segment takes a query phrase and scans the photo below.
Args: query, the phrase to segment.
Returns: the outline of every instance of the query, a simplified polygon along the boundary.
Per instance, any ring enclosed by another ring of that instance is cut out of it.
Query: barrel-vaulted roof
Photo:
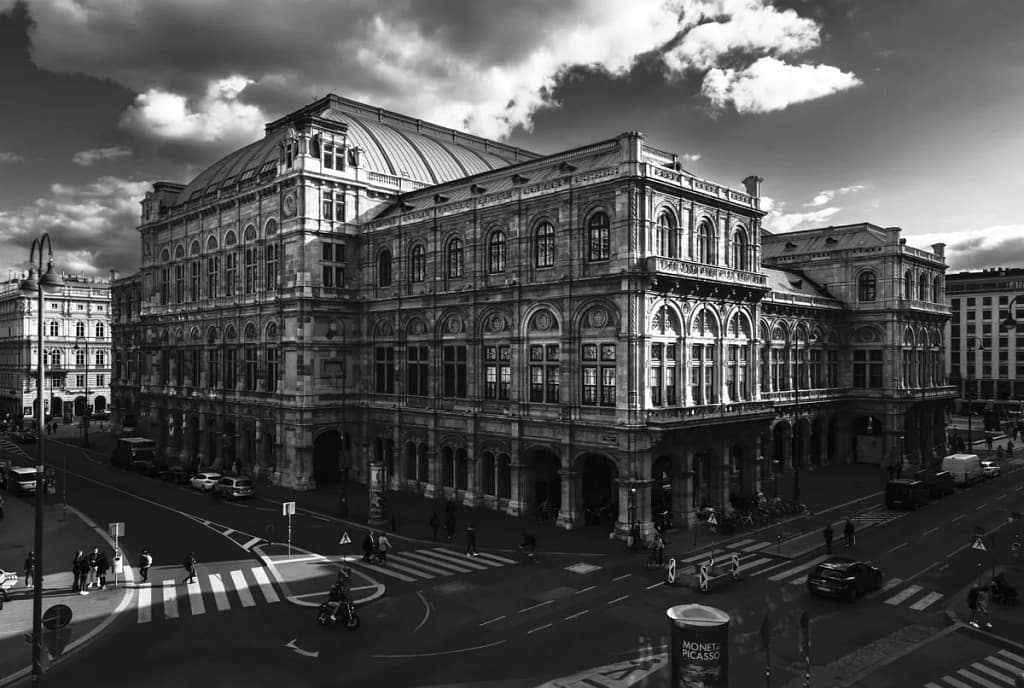
[[[202,172],[186,186],[176,199],[179,204],[224,185],[232,184],[251,169],[258,175],[263,166],[276,162],[281,141],[287,134],[289,126],[301,119],[314,118],[344,125],[347,129],[348,145],[362,149],[361,167],[366,170],[409,179],[431,185],[455,180],[535,158],[536,154],[458,131],[445,128],[333,95],[329,95],[268,125],[265,137],[226,156]]]

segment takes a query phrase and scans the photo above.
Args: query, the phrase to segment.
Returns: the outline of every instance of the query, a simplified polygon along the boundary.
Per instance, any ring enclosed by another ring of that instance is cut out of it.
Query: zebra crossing
[[[482,552],[474,556],[467,556],[442,547],[434,547],[398,552],[388,551],[385,565],[365,562],[360,559],[349,560],[349,564],[377,575],[408,583],[482,571],[517,563],[515,560],[495,554]]]
[[[165,579],[158,583],[153,582],[141,583],[137,586],[137,623],[144,624],[152,622],[155,616],[167,620],[180,618],[183,610],[182,600],[187,599],[187,609],[190,616],[201,616],[212,610],[207,607],[208,595],[212,597],[213,606],[218,613],[232,609],[234,600],[243,608],[255,607],[258,603],[250,582],[260,591],[260,601],[269,604],[278,603],[280,599],[263,567],[253,567],[248,570],[235,569],[225,574],[219,572],[197,575],[196,580],[186,584],[174,579]]]
[[[729,561],[734,553],[739,556],[740,575],[744,578],[764,576],[770,581],[784,585],[805,586],[808,572],[815,566],[834,555],[822,554],[797,564],[789,560],[781,561],[777,558],[760,555],[759,550],[746,553],[734,552],[723,549],[715,553],[715,561]],[[919,585],[906,583],[903,579],[894,577],[885,581],[881,589],[872,595],[883,600],[884,604],[891,606],[903,606],[915,611],[925,611],[930,609],[944,597],[942,593],[925,589]],[[677,566],[687,567],[707,561],[709,557],[708,551],[682,559],[677,559]]]
[[[1014,680],[1024,675],[1024,655],[1003,649],[967,666],[943,676],[935,681],[925,684],[924,688],[1002,688],[1015,685]]]
[[[856,532],[859,533],[870,528],[877,527],[906,516],[907,512],[891,511],[879,508],[871,511],[864,512],[851,519],[855,526]],[[770,548],[780,546],[774,532],[770,530],[760,536],[769,538],[764,540],[758,537],[746,538],[721,545],[723,549],[727,549],[745,553],[765,551],[770,552]],[[822,538],[821,532],[806,533],[797,537],[781,542],[781,549],[788,550],[794,545],[802,546],[808,543],[812,548],[820,545]],[[831,524],[836,535],[836,542],[841,542],[846,519],[844,518]]]

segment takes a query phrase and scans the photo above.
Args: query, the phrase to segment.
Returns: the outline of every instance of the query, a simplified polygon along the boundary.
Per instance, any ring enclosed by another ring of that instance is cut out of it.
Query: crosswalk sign
[[[351,544],[352,541],[349,536],[347,532],[348,531],[345,531],[342,536],[339,542],[339,544]]]
[[[982,536],[978,535],[974,535],[971,547],[971,549],[976,550],[983,552],[987,551],[987,547],[984,543]]]
[[[718,521],[714,511],[713,513],[713,511],[709,513],[708,520],[708,524],[711,525],[718,525]]]

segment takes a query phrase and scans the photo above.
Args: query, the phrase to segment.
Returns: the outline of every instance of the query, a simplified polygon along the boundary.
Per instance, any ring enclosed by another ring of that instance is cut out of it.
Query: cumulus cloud
[[[807,207],[817,207],[826,205],[832,201],[836,196],[859,192],[867,188],[866,185],[859,184],[833,189],[829,189],[819,192],[810,202],[803,204]]]
[[[1006,224],[983,227],[977,227],[947,232],[906,235],[909,244],[917,247],[928,248],[935,243],[946,243],[945,256],[951,270],[956,271],[976,270],[989,267],[1017,267],[1024,264],[1024,224]]]
[[[0,212],[0,244],[7,246],[25,245],[24,256],[15,251],[13,261],[6,253],[7,264],[0,260],[0,274],[5,274],[4,268],[22,270],[25,266],[15,261],[28,256],[27,249],[32,239],[44,232],[50,233],[54,248],[56,266],[61,270],[105,277],[110,269],[117,269],[127,273],[137,269],[139,257],[139,241],[135,229],[139,220],[139,202],[151,185],[148,181],[128,180],[110,176],[103,176],[85,185],[52,184],[48,194],[21,208]]]
[[[42,68],[62,72],[79,72],[114,80],[140,94],[122,118],[123,125],[144,136],[180,142],[188,138],[213,143],[237,143],[257,137],[264,122],[330,91],[440,123],[500,139],[517,127],[529,128],[538,109],[557,106],[555,91],[567,73],[583,68],[624,77],[642,57],[660,54],[670,76],[734,65],[737,55],[795,55],[820,45],[820,25],[790,10],[780,11],[765,0],[582,0],[502,2],[498,0],[453,0],[443,3],[422,3],[409,0],[310,0],[300,3],[281,3],[276,0],[149,0],[126,9],[122,0],[94,0],[72,3],[62,0],[33,0],[33,60]],[[709,91],[720,103],[739,99],[752,77],[722,72],[716,80],[733,87]],[[802,100],[829,92],[803,86]],[[816,73],[819,82],[829,74]]]
[[[24,160],[23,156],[12,152],[8,152],[0,151],[0,164],[7,163],[15,163],[20,162]]]
[[[702,92],[715,107],[723,108],[730,104],[740,113],[764,113],[783,110],[794,104],[817,99],[858,85],[862,82],[853,74],[828,65],[791,65],[771,56],[763,57],[744,69],[716,68],[709,70],[703,81]]]
[[[75,164],[82,166],[89,166],[101,161],[131,156],[132,152],[129,148],[122,146],[117,147],[108,147],[91,149],[80,151],[74,154],[72,159]]]
[[[694,153],[692,154],[683,154],[679,157],[683,160],[689,162],[695,162],[699,161],[703,156],[699,153]]]
[[[787,203],[770,197],[762,197],[761,206],[767,213],[763,220],[763,226],[773,233],[778,234],[797,229],[809,228],[822,225],[833,216],[840,211],[841,207],[831,206],[812,211],[789,213],[785,212]]]

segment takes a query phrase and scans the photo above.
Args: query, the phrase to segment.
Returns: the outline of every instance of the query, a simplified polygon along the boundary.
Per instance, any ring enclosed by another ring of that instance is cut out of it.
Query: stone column
[[[466,459],[467,467],[467,487],[463,495],[463,505],[471,507],[477,505],[481,491],[478,483],[479,479],[478,462],[475,456],[471,456],[467,449],[467,455]]]
[[[191,461],[191,443],[188,434],[190,431],[190,424],[186,413],[183,410],[180,414],[178,461],[180,465],[189,466]]]
[[[510,465],[511,483],[511,489],[507,512],[511,515],[522,515],[528,513],[527,509],[532,490],[526,483],[528,482],[528,465],[517,463],[517,458],[513,458]]]
[[[583,522],[579,507],[579,499],[582,477],[582,473],[560,468],[558,473],[560,477],[561,497],[561,505],[556,521],[556,525],[570,531]]]
[[[439,496],[442,492],[440,485],[440,472],[439,467],[438,454],[436,450],[428,448],[427,452],[428,464],[428,473],[422,486],[424,498],[434,498]]]
[[[198,452],[195,458],[196,464],[203,467],[206,456],[205,450],[207,441],[207,417],[205,413],[199,413],[197,417],[197,431],[199,436],[198,447]]]

